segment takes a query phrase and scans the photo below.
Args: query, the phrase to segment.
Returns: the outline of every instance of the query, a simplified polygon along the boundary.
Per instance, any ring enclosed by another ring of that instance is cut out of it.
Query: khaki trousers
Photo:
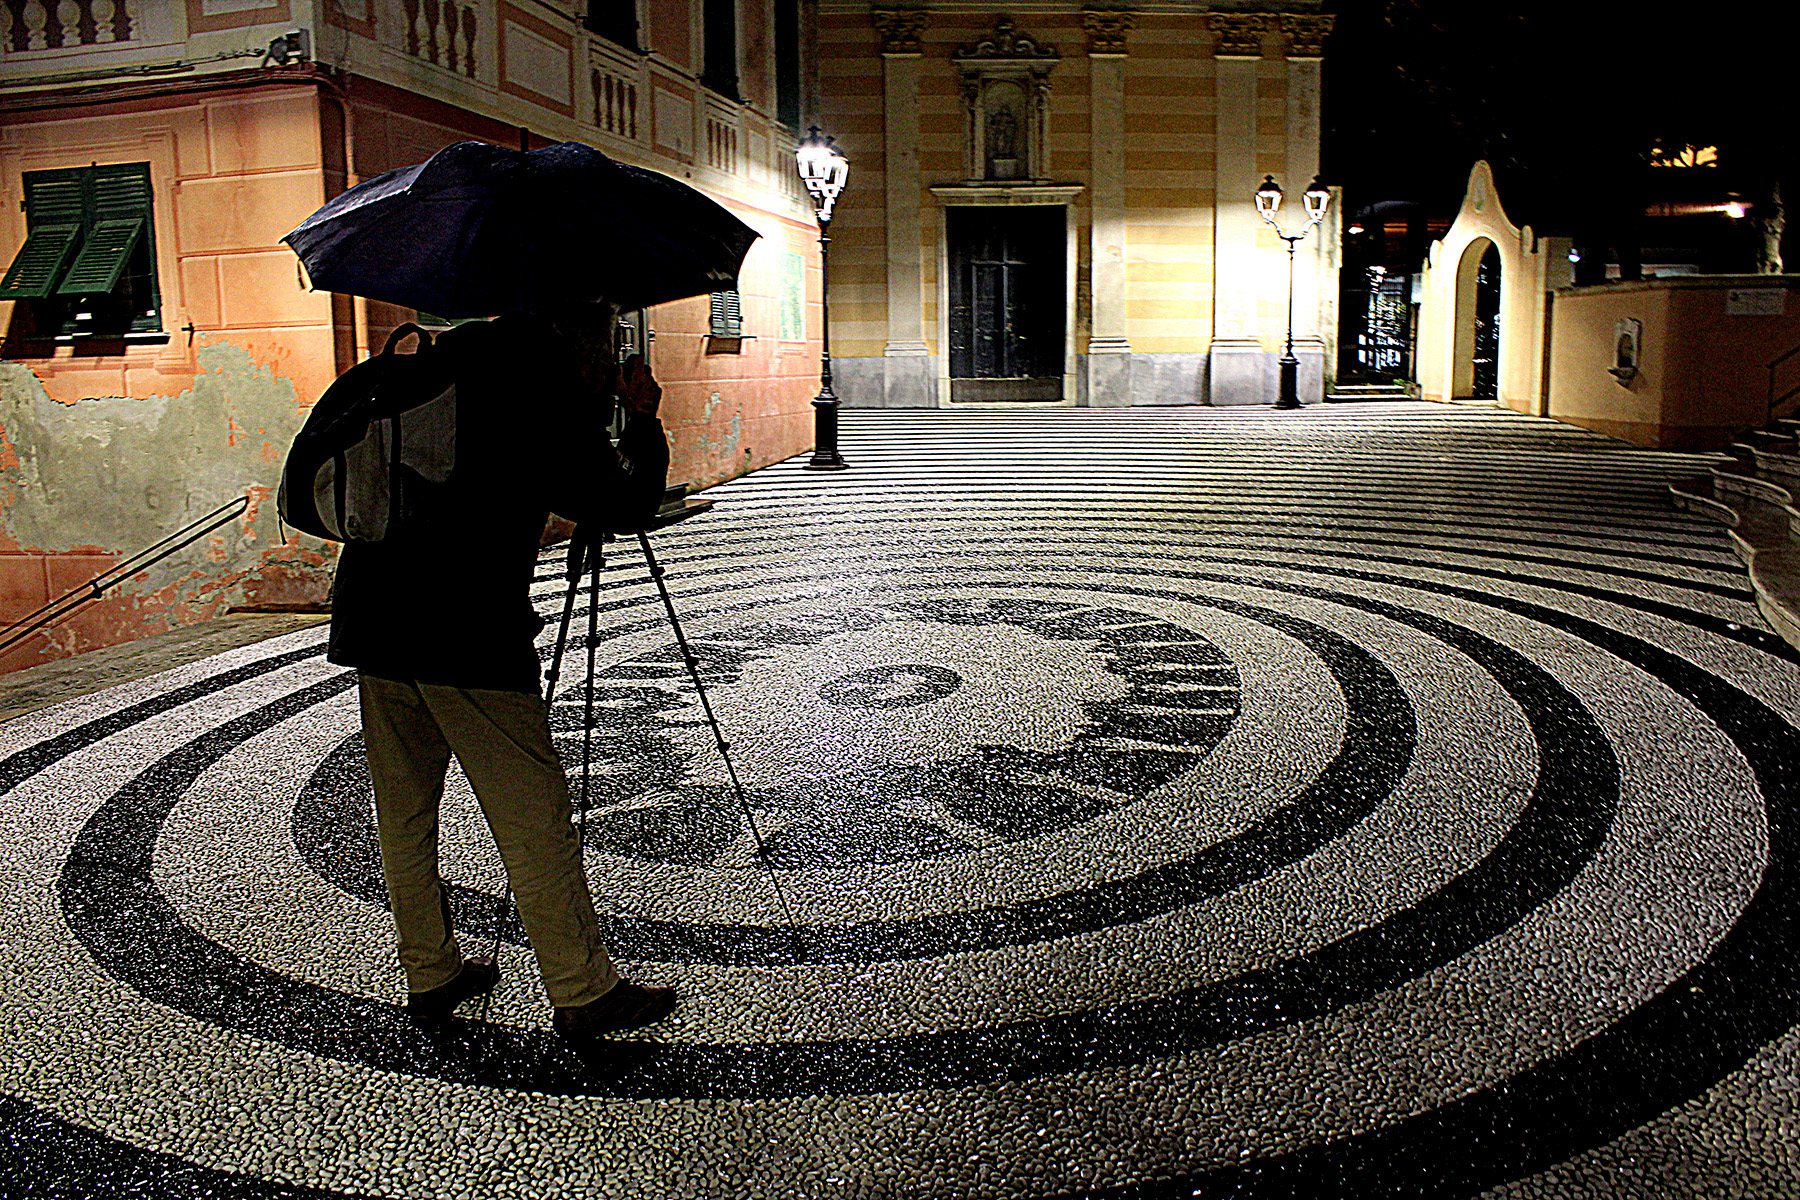
[[[409,991],[423,992],[448,982],[462,970],[463,957],[452,928],[438,867],[439,808],[451,753],[463,767],[495,839],[551,1004],[558,1007],[582,1005],[602,996],[620,979],[601,941],[563,769],[552,746],[544,703],[536,695],[511,691],[462,688],[365,676],[359,676],[363,731],[374,788],[381,857]]]

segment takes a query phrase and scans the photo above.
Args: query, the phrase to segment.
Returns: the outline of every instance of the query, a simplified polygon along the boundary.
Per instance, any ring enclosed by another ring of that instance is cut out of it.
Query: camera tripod
[[[590,791],[592,738],[594,727],[594,676],[598,643],[598,574],[605,565],[604,545],[616,536],[607,531],[596,540],[578,525],[570,540],[565,569],[566,590],[553,654],[546,676],[545,704],[547,712],[554,699],[582,576],[590,578],[586,646],[586,685],[583,703],[581,775],[576,808],[578,843],[584,845]],[[658,516],[635,535],[677,643],[678,650],[693,685],[733,790],[754,841],[756,858],[761,861],[792,938],[795,962],[801,960],[798,925],[730,755],[730,743],[726,740],[703,685],[698,662],[682,629],[662,568],[655,557],[648,536],[650,529],[660,529],[711,509],[710,501]],[[513,897],[509,888],[499,902],[493,930],[493,960],[497,962],[502,932],[512,913]]]

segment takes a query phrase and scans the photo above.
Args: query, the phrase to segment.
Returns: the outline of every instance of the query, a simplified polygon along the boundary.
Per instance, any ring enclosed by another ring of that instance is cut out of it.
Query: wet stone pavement
[[[56,1197],[1718,1197],[1797,1196],[1799,655],[1765,629],[1721,529],[1673,510],[1663,486],[1697,462],[1490,410],[1368,403],[1312,409],[845,414],[844,474],[780,465],[712,492],[718,508],[655,539],[797,925],[781,914],[635,546],[618,545],[600,581],[585,844],[608,936],[629,974],[687,997],[675,1020],[622,1041],[619,1072],[593,1079],[557,1042],[518,928],[494,921],[502,875],[466,782],[453,774],[444,816],[444,871],[465,946],[498,938],[505,979],[492,1005],[434,1039],[408,1026],[374,849],[352,676],[323,661],[322,627],[231,650],[0,724],[0,1195]],[[579,633],[553,722],[578,778],[586,691]],[[558,553],[544,557],[535,599],[547,616],[561,608]]]

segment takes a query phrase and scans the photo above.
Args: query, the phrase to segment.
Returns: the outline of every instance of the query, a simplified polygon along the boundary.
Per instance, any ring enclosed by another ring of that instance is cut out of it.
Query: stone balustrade
[[[129,3],[125,0],[3,0],[7,26],[1,43],[9,53],[128,42],[135,39],[136,23],[133,10],[139,0]]]
[[[408,54],[470,78],[476,77],[477,14],[474,5],[461,5],[445,0],[402,0],[406,24],[405,49]]]

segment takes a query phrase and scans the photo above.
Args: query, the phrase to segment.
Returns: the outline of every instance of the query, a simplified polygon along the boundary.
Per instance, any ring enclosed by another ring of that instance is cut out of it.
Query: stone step
[[[1793,506],[1794,492],[1772,481],[1716,467],[1706,476],[1669,484],[1671,496],[1678,507],[1710,516],[1726,525],[1733,548],[1746,565],[1759,610],[1774,629],[1793,645],[1800,646],[1800,511]]]
[[[1794,445],[1753,448],[1753,460],[1756,474],[1793,492],[1800,493],[1800,453]]]
[[[1341,384],[1334,387],[1324,398],[1328,401],[1340,402],[1347,401],[1389,399],[1415,399],[1415,393],[1403,384]]]

